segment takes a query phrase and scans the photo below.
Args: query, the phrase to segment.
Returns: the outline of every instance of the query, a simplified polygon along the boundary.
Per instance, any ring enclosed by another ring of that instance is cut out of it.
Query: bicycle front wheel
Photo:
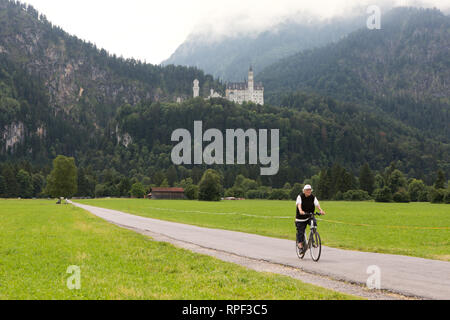
[[[319,233],[316,231],[311,234],[310,244],[309,247],[312,260],[316,261],[315,262],[319,261],[321,254],[321,239]]]

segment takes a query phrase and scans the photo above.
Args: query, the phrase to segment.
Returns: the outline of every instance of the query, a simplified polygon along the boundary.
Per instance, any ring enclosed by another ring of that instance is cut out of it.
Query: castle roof
[[[232,83],[227,83],[227,89],[232,90],[248,90],[248,82],[230,82]],[[263,90],[264,88],[262,83],[260,82],[256,83],[254,83],[254,90]]]

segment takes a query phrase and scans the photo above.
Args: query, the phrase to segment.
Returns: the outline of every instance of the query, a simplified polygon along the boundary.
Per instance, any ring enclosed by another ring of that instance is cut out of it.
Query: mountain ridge
[[[448,141],[450,132],[448,128],[450,95],[450,18],[437,10],[425,9],[397,8],[384,18],[382,30],[361,29],[350,34],[338,43],[321,48],[305,51],[284,59],[270,66],[257,75],[266,87],[266,101],[277,104],[281,103],[283,94],[298,91],[312,91],[339,99],[352,101],[377,107],[407,123],[434,133],[440,133],[442,138]],[[420,124],[424,116],[428,122]]]

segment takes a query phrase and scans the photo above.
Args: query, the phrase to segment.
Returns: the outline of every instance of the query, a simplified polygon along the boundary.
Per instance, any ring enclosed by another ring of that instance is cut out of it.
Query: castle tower
[[[252,66],[250,66],[248,74],[248,89],[250,94],[252,95],[254,90],[254,75],[253,71]]]
[[[200,89],[199,84],[199,80],[197,79],[196,78],[193,82],[194,86],[193,87],[193,96],[194,98],[199,97],[199,93]]]

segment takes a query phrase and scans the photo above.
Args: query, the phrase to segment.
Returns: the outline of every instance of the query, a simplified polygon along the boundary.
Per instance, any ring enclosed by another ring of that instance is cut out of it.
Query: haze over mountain
[[[257,76],[264,83],[266,91],[266,100],[271,103],[284,105],[289,102],[282,100],[286,93],[300,91],[312,91],[346,101],[352,101],[379,108],[391,116],[434,135],[439,135],[445,142],[450,140],[449,118],[450,102],[450,18],[438,10],[409,8],[397,8],[384,15],[381,31],[364,28],[354,32],[336,44],[331,44],[325,47],[300,53],[282,60],[268,67]]]
[[[165,65],[172,64],[176,65],[195,66],[225,81],[240,81],[246,77],[249,66],[253,66],[254,70],[259,71],[283,58],[304,50],[322,46],[339,40],[349,33],[365,25],[366,21],[365,15],[342,19],[334,19],[329,21],[299,22],[287,21],[279,24],[270,30],[256,34],[242,34],[237,36],[233,34],[221,36],[217,39],[210,39],[211,35],[194,34],[178,48],[173,55],[162,63]]]

